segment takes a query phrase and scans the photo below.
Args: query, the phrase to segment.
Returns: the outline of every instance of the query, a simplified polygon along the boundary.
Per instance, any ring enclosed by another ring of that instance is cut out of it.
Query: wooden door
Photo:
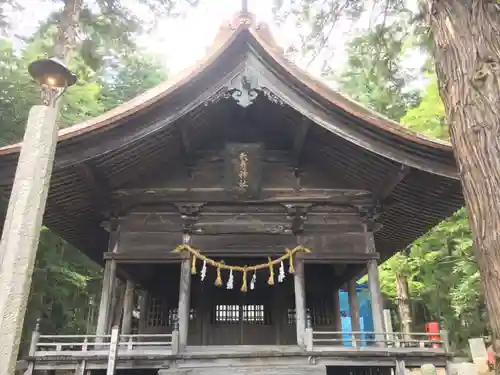
[[[211,297],[206,306],[210,311],[209,326],[207,330],[206,341],[206,345],[272,345],[276,344],[275,326],[272,321],[271,288],[266,285],[266,290],[260,291],[250,291],[247,293],[243,293],[238,290],[228,290],[220,288],[212,290]]]

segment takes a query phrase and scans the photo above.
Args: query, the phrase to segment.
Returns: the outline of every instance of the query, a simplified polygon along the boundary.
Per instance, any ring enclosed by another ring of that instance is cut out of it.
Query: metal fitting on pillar
[[[306,328],[312,328],[312,317],[309,309],[307,309],[306,314]]]
[[[179,329],[179,321],[178,316],[176,313],[173,317],[173,329],[174,331],[178,331]]]
[[[183,233],[182,242],[185,245],[189,245],[191,242],[191,237],[190,233]]]

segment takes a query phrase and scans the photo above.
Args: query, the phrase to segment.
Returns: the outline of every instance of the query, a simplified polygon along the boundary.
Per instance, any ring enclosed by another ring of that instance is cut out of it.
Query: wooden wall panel
[[[126,187],[130,188],[143,188],[176,187],[181,188],[190,187],[194,188],[209,187],[224,187],[224,150],[208,150],[194,155],[194,161],[189,169],[175,161],[175,164],[164,164],[143,178]],[[346,184],[341,177],[332,175],[330,171],[313,162],[304,161],[300,168],[299,179],[297,179],[295,161],[290,153],[277,150],[263,150],[262,177],[262,187],[273,187],[277,186],[288,187],[297,187],[298,181],[302,187],[315,188],[339,188],[352,189],[357,187]]]

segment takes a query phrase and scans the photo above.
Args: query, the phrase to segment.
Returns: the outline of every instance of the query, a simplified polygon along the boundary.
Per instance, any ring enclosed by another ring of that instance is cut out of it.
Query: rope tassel
[[[221,287],[223,284],[221,276],[221,269],[219,265],[217,268],[217,277],[214,283],[216,286]]]
[[[272,263],[272,261],[270,257],[268,257],[269,271],[270,275],[268,281],[267,280],[268,285],[274,285],[274,269]]]
[[[288,273],[290,274],[294,274],[295,272],[294,263],[294,259],[293,257],[294,255],[292,251],[288,249],[286,249],[286,252],[288,256],[289,260],[289,269]]]
[[[196,275],[197,274],[196,263],[197,259],[195,255],[193,255],[192,258],[191,273],[192,275]]]
[[[247,284],[247,269],[245,265],[243,273],[243,277],[241,289],[241,292],[246,292],[248,291]]]

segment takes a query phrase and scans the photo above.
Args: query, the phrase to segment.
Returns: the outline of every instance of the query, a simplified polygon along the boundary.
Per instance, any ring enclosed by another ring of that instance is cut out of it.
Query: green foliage
[[[486,334],[487,321],[483,295],[481,291],[478,266],[475,261],[473,253],[472,240],[465,209],[462,209],[450,218],[444,221],[413,243],[409,249],[407,257],[399,254],[390,259],[381,266],[381,282],[383,293],[391,300],[396,299],[395,282],[395,276],[404,266],[409,282],[409,290],[414,306],[418,310],[424,310],[424,316],[416,317],[416,325],[421,326],[424,321],[434,320],[439,321],[443,320],[446,326],[450,331],[454,342],[459,348],[465,346],[468,337]]]
[[[41,331],[49,334],[80,333],[93,330],[93,313],[96,309],[89,301],[98,301],[100,290],[101,268],[76,249],[48,229],[44,229],[41,235],[23,334],[24,350],[38,318],[41,318]],[[97,68],[91,65],[82,48],[73,54],[70,64],[70,69],[77,73],[79,81],[76,85],[68,89],[61,101],[59,123],[61,127],[69,126],[100,114],[140,94],[166,78],[166,72],[159,63],[136,48],[131,48],[131,40],[124,40],[124,44],[116,40],[114,47],[99,57],[104,63]],[[21,140],[30,107],[38,102],[38,89],[27,72],[27,67],[30,62],[40,57],[48,55],[53,48],[57,28],[47,21],[19,53],[15,53],[10,42],[0,39],[0,145],[5,145]],[[102,19],[98,22],[109,22]]]
[[[77,26],[78,38],[77,45],[71,46],[82,59],[86,66],[97,72],[109,56],[113,56],[122,52],[124,47],[135,48],[135,37],[153,27],[156,19],[163,17],[173,17],[185,13],[187,9],[197,5],[199,0],[143,0],[133,3],[116,0],[84,1],[79,13],[79,21]],[[51,14],[37,32],[42,35],[49,29],[63,23],[64,13],[62,9]],[[54,2],[68,4],[70,0],[53,0]],[[145,16],[139,18],[138,13]]]
[[[167,76],[166,70],[162,67],[160,63],[151,57],[146,56],[142,53],[133,52],[129,52],[113,58],[108,64],[100,80],[102,82],[103,88],[101,93],[102,97],[102,103],[105,108],[109,109],[126,101],[136,96],[137,92],[143,92],[165,80]]]
[[[337,79],[341,91],[362,104],[392,119],[397,121],[406,113],[407,109],[416,104],[419,94],[414,90],[408,90],[408,84],[415,78],[403,69],[402,64],[403,51],[406,35],[401,24],[395,23],[389,26],[379,25],[366,34],[354,38],[347,46],[348,59],[346,67]],[[384,47],[380,49],[380,43],[383,43]]]
[[[446,120],[444,105],[440,97],[438,89],[437,77],[433,74],[430,78],[430,82],[423,92],[419,105],[409,110],[404,117],[401,118],[401,123],[413,130],[417,132],[433,138],[444,140],[449,140],[449,134],[448,127]]]
[[[36,102],[37,90],[30,77],[27,71],[27,65],[23,59],[15,55],[11,43],[6,40],[0,39],[0,145],[8,144],[18,140],[22,137],[24,127],[28,114],[28,109]]]
[[[27,72],[28,63],[45,55],[46,51],[51,48],[52,40],[50,32],[46,38],[35,39],[28,45],[19,57],[15,54],[10,43],[0,39],[0,52],[1,56],[0,69],[0,145],[6,145],[20,140],[24,132],[24,128],[30,107],[38,102],[38,89]],[[69,90],[62,98],[60,121],[60,126],[64,127],[79,122],[103,112],[105,108],[101,99],[102,86],[97,80],[96,73],[89,69],[79,56],[75,56],[70,65],[71,69],[77,73],[79,78],[78,83]]]
[[[91,261],[77,250],[45,227],[41,233],[28,309],[28,313],[25,324],[26,327],[33,327],[36,319],[41,318],[41,328],[42,332],[75,333],[84,333],[87,328],[87,324],[92,312],[92,306],[89,302],[96,299],[100,292],[99,281],[101,277],[101,267]]]

